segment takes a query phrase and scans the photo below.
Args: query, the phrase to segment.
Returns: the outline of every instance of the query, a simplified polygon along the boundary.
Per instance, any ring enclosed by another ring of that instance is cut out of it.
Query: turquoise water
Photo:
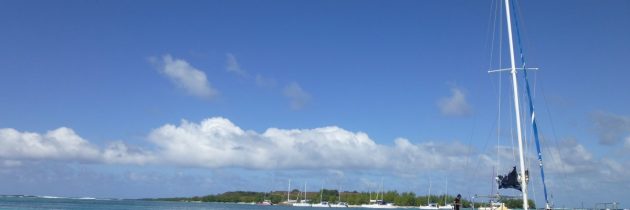
[[[272,206],[263,206],[244,204],[205,203],[170,202],[164,201],[125,200],[110,200],[88,199],[54,198],[26,197],[0,196],[0,210],[39,210],[43,209],[64,210],[150,210],[226,210],[293,210],[318,209],[316,208],[293,207],[276,205]],[[367,210],[362,208],[343,208],[350,210],[356,210],[358,209]]]
[[[273,205],[275,206],[263,206],[243,204],[204,203],[171,202],[163,201],[126,200],[110,200],[88,199],[54,198],[26,197],[8,197],[0,197],[0,210],[37,210],[44,209],[67,210],[82,210],[86,209],[93,210],[169,210],[206,210],[210,209],[215,210],[284,210],[311,209],[307,208],[283,206]],[[345,208],[348,209],[362,209],[360,208]]]
[[[22,210],[56,209],[61,210],[82,210],[86,209],[95,210],[165,210],[205,210],[209,209],[218,210],[248,210],[250,209],[263,210],[267,209],[272,210],[291,209],[290,207],[276,206],[260,206],[252,205],[230,204],[208,203],[195,203],[177,202],[155,201],[131,200],[108,200],[55,198],[21,197],[0,197],[0,209]]]

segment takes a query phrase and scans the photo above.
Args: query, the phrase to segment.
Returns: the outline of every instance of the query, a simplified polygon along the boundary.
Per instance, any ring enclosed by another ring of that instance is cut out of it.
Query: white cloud
[[[229,53],[227,53],[226,56],[226,70],[229,72],[234,73],[242,77],[249,77],[249,75],[245,70],[241,69],[241,68],[236,58],[233,54]]]
[[[365,133],[361,132],[352,132],[335,126],[323,127],[311,129],[288,129],[270,128],[262,133],[241,129],[226,118],[210,118],[198,123],[182,121],[180,125],[165,125],[151,132],[149,138],[157,147],[156,153],[160,154],[164,161],[177,165],[214,168],[235,167],[254,169],[360,169],[369,170],[384,169],[397,171],[401,173],[414,173],[429,169],[459,169],[464,168],[469,147],[458,143],[452,143],[448,145],[431,143],[414,144],[403,138],[396,139],[393,146],[378,144]]]
[[[292,129],[270,128],[261,133],[255,131],[242,129],[227,119],[216,117],[206,119],[197,123],[184,120],[178,125],[166,124],[149,132],[148,139],[151,144],[146,149],[133,147],[119,141],[113,142],[101,149],[81,137],[71,129],[63,127],[42,134],[18,131],[10,128],[0,129],[0,167],[18,167],[31,160],[71,161],[108,164],[128,164],[139,165],[146,164],[219,169],[223,168],[308,170],[345,172],[355,170],[382,171],[402,177],[413,177],[425,172],[462,174],[473,169],[474,174],[490,177],[493,168],[500,162],[499,173],[506,173],[516,162],[510,147],[500,147],[497,161],[496,148],[484,153],[478,153],[468,146],[457,142],[439,143],[430,142],[414,143],[404,138],[398,138],[390,145],[377,143],[364,132],[352,132],[336,126],[331,126],[308,129]],[[544,151],[545,167],[548,173],[557,177],[576,177],[573,181],[578,182],[584,177],[613,182],[627,182],[628,173],[622,169],[629,167],[616,159],[598,158],[583,145],[574,140],[563,141],[560,148],[549,147]],[[536,170],[537,166],[532,163],[529,170]],[[535,154],[530,154],[528,158],[535,161]],[[537,173],[532,171],[532,179],[536,179]]]
[[[469,116],[472,112],[471,108],[466,99],[466,97],[462,90],[457,87],[453,86],[451,89],[452,96],[442,98],[438,100],[437,104],[442,114],[449,116]]]
[[[152,163],[157,159],[152,153],[139,148],[131,148],[122,142],[117,141],[109,144],[107,148],[103,150],[102,154],[102,158],[104,162],[108,163],[127,164],[141,164]]]
[[[167,76],[171,81],[179,87],[185,90],[190,94],[201,98],[210,99],[218,95],[218,91],[212,87],[207,78],[205,73],[189,64],[187,61],[180,59],[176,59],[168,55],[164,55],[161,62],[157,62],[153,59],[155,64],[157,64],[160,72]]]
[[[300,85],[295,82],[291,83],[285,87],[283,92],[285,96],[289,99],[291,109],[297,110],[302,109],[309,101],[310,103],[311,98],[310,94],[309,94],[300,87]]]
[[[94,161],[98,159],[98,150],[88,142],[76,134],[72,129],[62,127],[42,134],[27,132],[20,132],[14,129],[8,128],[0,129],[0,159],[12,159],[16,160],[23,159],[44,159],[65,160]]]
[[[6,128],[0,129],[0,160],[3,161],[3,165],[20,165],[19,160],[63,160],[98,163],[98,162],[109,163],[142,164],[150,162],[155,159],[150,153],[137,149],[129,149],[123,142],[115,142],[109,145],[106,149],[102,150],[81,137],[70,128],[62,127],[57,129],[46,132],[46,134],[41,134],[29,132],[21,132],[11,128]]]

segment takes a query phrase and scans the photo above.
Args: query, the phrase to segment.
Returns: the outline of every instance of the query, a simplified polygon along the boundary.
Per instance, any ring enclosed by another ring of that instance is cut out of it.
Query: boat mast
[[[290,188],[291,184],[291,179],[289,179],[289,182],[287,194],[287,203],[291,202],[290,201],[290,192],[291,188],[290,190],[291,186]]]
[[[304,184],[304,199],[306,203],[307,199],[307,194],[306,191],[307,193],[306,188],[306,181]]]
[[[323,201],[323,182],[322,184],[320,194],[320,203],[324,202]]]
[[[517,132],[518,143],[519,149],[520,175],[520,180],[522,188],[523,208],[524,210],[528,210],[527,186],[524,160],[523,147],[522,132],[521,127],[520,108],[518,96],[518,90],[517,73],[515,61],[514,48],[512,32],[512,28],[510,8],[510,0],[505,0],[505,6],[507,23],[510,53],[511,67],[511,71],[513,87],[514,104],[516,120]]]
[[[444,199],[444,205],[448,204],[447,203],[448,189],[448,178],[446,178],[446,188],[445,192],[446,191]]]
[[[430,204],[431,192],[431,177],[430,175],[429,184],[429,194],[427,198],[427,206],[431,205]]]

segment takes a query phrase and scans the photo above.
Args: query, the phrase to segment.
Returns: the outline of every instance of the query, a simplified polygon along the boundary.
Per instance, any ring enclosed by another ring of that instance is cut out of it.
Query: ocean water
[[[262,206],[246,204],[201,203],[174,202],[162,201],[126,200],[83,199],[61,198],[24,197],[23,197],[0,197],[0,210],[39,210],[43,209],[66,210],[155,210],[243,210],[285,210],[308,209],[314,209],[312,208],[294,207],[274,205],[275,206]],[[358,209],[356,208],[346,208],[349,209]]]
[[[82,199],[58,198],[24,197],[0,197],[0,210],[38,210],[42,209],[65,210],[147,210],[206,210],[210,209],[217,210],[251,210],[249,209],[263,210],[267,209],[272,210],[291,209],[291,207],[277,206],[261,206],[241,204],[202,203],[173,202],[161,201],[127,200]]]

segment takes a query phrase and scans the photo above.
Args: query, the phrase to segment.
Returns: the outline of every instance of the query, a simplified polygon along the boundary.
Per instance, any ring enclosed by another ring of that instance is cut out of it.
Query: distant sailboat
[[[292,200],[290,199],[291,187],[291,179],[289,179],[288,182],[287,200],[286,203],[288,205],[292,205],[298,202],[296,201],[298,200]]]
[[[328,201],[323,201],[323,192],[324,188],[323,187],[323,183],[320,191],[320,203],[314,204],[313,203],[312,207],[330,207],[330,203],[329,205]]]
[[[331,204],[330,203],[330,207],[337,208],[346,208],[348,207],[348,203],[344,202],[341,201],[341,187],[339,187],[338,192],[338,199],[337,203]]]
[[[427,199],[427,205],[422,206],[418,207],[423,210],[435,210],[439,209],[437,203],[432,203],[430,199],[431,197],[431,187],[432,185],[431,180],[431,176],[429,176],[429,189]]]
[[[310,207],[313,205],[309,202],[311,201],[307,199],[306,182],[304,183],[303,198],[303,199],[298,202],[294,203],[293,206],[298,207]]]
[[[381,178],[381,199],[379,200],[378,198],[379,192],[376,193],[376,197],[373,201],[370,197],[370,203],[368,204],[362,204],[361,207],[364,208],[376,208],[385,209],[398,208],[398,207],[390,203],[386,203],[384,200],[383,181]]]

